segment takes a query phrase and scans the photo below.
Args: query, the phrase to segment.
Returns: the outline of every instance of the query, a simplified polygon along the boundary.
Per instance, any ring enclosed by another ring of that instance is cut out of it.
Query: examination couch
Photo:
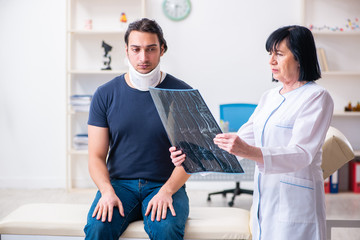
[[[17,209],[0,222],[0,226],[1,240],[14,239],[22,239],[20,235],[33,236],[32,240],[44,240],[53,239],[48,236],[63,236],[55,239],[69,239],[68,236],[72,236],[71,240],[84,238],[83,228],[86,223],[86,216],[90,206],[77,204],[26,204]],[[190,215],[186,224],[185,235],[185,239],[234,239],[249,240],[251,237],[249,226],[249,211],[238,208],[216,207],[192,207],[190,210]],[[119,239],[149,239],[144,230],[143,221],[138,221],[130,224],[126,231],[123,234]],[[15,234],[18,238],[10,238]]]
[[[21,206],[0,221],[0,240],[15,239],[24,239],[28,240],[33,239],[39,240],[56,239],[58,240],[63,239],[72,240],[84,238],[83,228],[86,222],[86,216],[90,206],[77,204],[28,204]],[[250,211],[238,208],[216,207],[190,207],[190,215],[186,224],[185,235],[185,239],[251,239],[250,224]],[[327,134],[323,150],[323,162],[322,166],[325,178],[346,163],[354,158],[354,153],[349,143],[343,134],[334,128],[330,128]],[[131,224],[119,239],[148,239],[143,227],[143,221],[138,221]],[[335,220],[328,220],[328,239],[331,239],[331,228],[338,227],[349,227],[360,226],[360,220],[349,221]]]

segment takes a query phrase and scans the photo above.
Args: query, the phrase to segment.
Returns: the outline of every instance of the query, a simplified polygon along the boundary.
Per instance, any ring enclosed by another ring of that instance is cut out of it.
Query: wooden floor
[[[95,190],[77,191],[67,191],[63,189],[34,189],[30,190],[8,189],[0,189],[0,219],[2,218],[21,205],[28,203],[80,203],[91,204],[95,194]],[[330,219],[337,219],[360,220],[360,194],[346,193],[341,193],[337,194],[326,194],[327,218]],[[209,190],[204,187],[205,190],[199,190],[200,183],[196,183],[195,187],[190,184],[189,182],[187,190],[190,201],[190,206],[227,206],[231,198],[231,194],[228,194],[226,198],[221,195],[212,196],[211,201],[207,201],[207,194],[215,189]],[[332,234],[332,239],[360,240],[360,225],[359,228],[341,228],[333,229]],[[233,207],[239,208],[250,209],[252,200],[252,196],[244,194],[240,196],[237,196]],[[216,190],[222,190],[221,188]]]

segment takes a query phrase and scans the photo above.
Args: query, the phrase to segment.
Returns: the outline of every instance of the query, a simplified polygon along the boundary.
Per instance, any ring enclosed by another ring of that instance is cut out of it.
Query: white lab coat
[[[326,240],[326,224],[323,176],[321,168],[322,154],[322,147],[333,113],[333,100],[327,91],[314,82],[309,82],[303,86],[282,95],[280,93],[281,87],[267,91],[260,100],[258,106],[246,124],[238,130],[238,135],[248,143],[261,148],[265,164],[257,164],[255,169],[252,220],[252,230],[253,240],[265,239],[274,240]]]

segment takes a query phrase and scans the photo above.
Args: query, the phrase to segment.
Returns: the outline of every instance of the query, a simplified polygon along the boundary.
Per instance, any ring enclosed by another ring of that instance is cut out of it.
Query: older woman
[[[252,226],[253,239],[304,240],[304,239],[321,240],[326,240],[325,209],[323,175],[321,168],[322,154],[322,147],[333,113],[333,100],[326,90],[314,82],[321,77],[314,40],[311,31],[301,26],[288,26],[277,29],[268,37],[266,44],[266,49],[270,54],[270,66],[274,81],[280,81],[282,85],[264,93],[259,102],[258,106],[247,123],[240,128],[237,134],[226,133],[217,135],[214,140],[219,147],[237,156],[256,161],[254,193],[253,197]],[[171,147],[171,154],[174,165],[179,165],[185,159],[185,155]]]

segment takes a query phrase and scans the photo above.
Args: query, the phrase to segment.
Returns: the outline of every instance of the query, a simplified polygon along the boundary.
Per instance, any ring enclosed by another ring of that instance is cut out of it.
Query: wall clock
[[[190,0],[164,0],[162,7],[165,15],[172,20],[177,21],[183,20],[184,19],[190,14],[191,8],[191,4]]]

